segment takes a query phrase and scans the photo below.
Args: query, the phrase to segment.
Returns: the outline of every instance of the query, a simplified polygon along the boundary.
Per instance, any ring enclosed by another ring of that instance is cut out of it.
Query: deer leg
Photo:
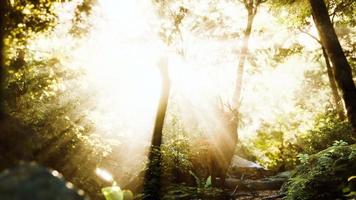
[[[212,186],[214,186],[214,187],[218,185],[217,182],[217,173],[216,171],[217,169],[214,162],[212,162],[211,169],[209,170],[210,172],[212,182]]]
[[[221,183],[220,182],[221,188],[223,188],[225,187],[225,177],[226,179],[225,175],[222,174],[220,179]]]

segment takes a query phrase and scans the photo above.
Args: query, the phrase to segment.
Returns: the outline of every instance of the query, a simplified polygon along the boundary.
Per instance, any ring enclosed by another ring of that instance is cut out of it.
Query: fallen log
[[[238,191],[245,191],[264,190],[278,190],[280,189],[282,185],[286,180],[285,178],[269,178],[258,180],[244,180],[232,178],[227,178],[226,181],[225,186],[230,189],[235,189],[236,187]]]

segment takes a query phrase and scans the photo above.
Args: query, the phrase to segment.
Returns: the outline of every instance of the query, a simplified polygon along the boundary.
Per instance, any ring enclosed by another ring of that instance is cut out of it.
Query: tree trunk
[[[160,67],[162,80],[162,86],[161,95],[155,122],[154,130],[151,143],[151,146],[148,158],[148,163],[147,170],[145,175],[144,190],[144,195],[143,199],[148,200],[160,200],[161,184],[161,159],[162,161],[161,152],[161,148],[163,128],[166,112],[168,104],[170,89],[170,83],[168,75],[167,60],[162,60],[159,67]]]
[[[4,107],[4,95],[3,91],[4,91],[3,87],[4,77],[4,50],[5,24],[5,14],[6,0],[0,2],[0,120],[4,118],[5,114]]]
[[[324,47],[322,47],[323,56],[325,60],[327,71],[329,82],[332,92],[333,97],[335,102],[335,107],[339,117],[341,121],[345,120],[346,116],[345,115],[341,97],[340,97],[336,83],[332,67],[331,66],[330,61],[326,53],[326,51]]]
[[[251,2],[246,5],[246,7],[248,11],[248,17],[247,24],[245,29],[243,41],[240,53],[239,61],[237,71],[237,76],[234,94],[233,101],[234,107],[236,111],[240,104],[241,93],[242,89],[243,77],[245,60],[246,60],[248,53],[248,46],[251,33],[252,29],[253,22],[255,14],[254,11],[252,1]]]
[[[345,103],[348,118],[353,128],[354,135],[356,138],[356,88],[352,78],[351,68],[345,56],[338,39],[332,24],[330,20],[326,6],[324,0],[309,0],[312,10],[312,15],[320,36],[322,44],[325,49],[328,56],[333,65],[334,73],[335,78],[337,83],[343,94],[343,99]]]

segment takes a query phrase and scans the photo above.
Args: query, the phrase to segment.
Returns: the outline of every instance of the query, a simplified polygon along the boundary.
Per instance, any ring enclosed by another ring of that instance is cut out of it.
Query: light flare
[[[96,168],[95,172],[99,177],[108,182],[113,182],[113,178],[111,174],[107,171],[103,169],[99,168]]]

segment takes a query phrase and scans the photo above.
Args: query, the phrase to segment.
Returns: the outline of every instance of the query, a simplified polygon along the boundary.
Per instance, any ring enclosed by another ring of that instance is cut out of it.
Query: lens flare
[[[95,172],[99,177],[108,182],[113,182],[113,178],[111,174],[107,171],[103,169],[99,168],[96,168]]]

